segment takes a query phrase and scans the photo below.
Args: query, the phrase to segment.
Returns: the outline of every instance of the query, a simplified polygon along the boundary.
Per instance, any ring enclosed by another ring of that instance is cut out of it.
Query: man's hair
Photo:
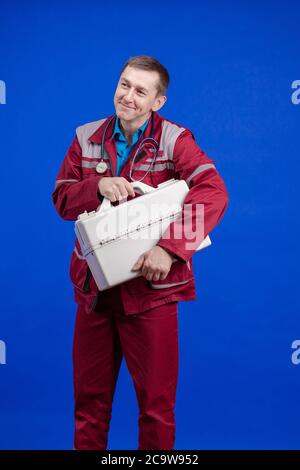
[[[123,67],[121,71],[121,75],[127,66],[133,67],[139,69],[158,72],[159,76],[159,80],[157,86],[157,93],[156,97],[167,94],[165,93],[169,85],[170,79],[169,73],[165,67],[156,59],[146,55],[138,55],[140,56],[130,57],[127,62]]]

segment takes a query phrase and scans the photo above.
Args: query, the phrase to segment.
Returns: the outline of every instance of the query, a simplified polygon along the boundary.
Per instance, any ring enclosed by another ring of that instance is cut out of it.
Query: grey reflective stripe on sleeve
[[[154,164],[152,168],[151,169],[152,172],[159,171],[161,171],[167,168],[168,169],[174,169],[174,164],[171,162],[167,162],[169,163],[158,164]],[[150,167],[150,163],[146,165],[144,164],[135,167],[135,170],[148,171]]]
[[[55,186],[55,190],[56,189],[58,185],[66,182],[79,182],[79,180],[73,179],[66,179],[62,180],[56,180]]]
[[[163,162],[169,160],[168,156],[166,155],[160,155],[159,157],[158,155],[155,161],[158,162]],[[148,158],[146,161],[147,163],[151,163],[152,162],[152,158]]]
[[[98,162],[96,161],[86,161],[82,160],[82,167],[85,168],[95,168],[97,166]]]
[[[77,249],[75,245],[74,251],[77,257],[82,260],[86,260],[85,259],[82,255],[79,254]]]
[[[215,165],[210,163],[208,164],[204,164],[197,167],[190,176],[186,179],[186,183],[189,185],[190,182],[193,177],[202,172],[210,168],[212,168],[216,169]]]
[[[88,161],[82,160],[82,168],[96,168],[97,164],[98,166],[99,161]],[[107,164],[107,167],[110,168],[110,162],[108,160],[104,159],[106,164]]]
[[[160,284],[154,285],[156,284],[151,283],[151,287],[155,289],[161,289],[173,287],[179,285],[185,284],[191,281],[191,279],[188,280],[176,283],[162,284],[158,285]]]

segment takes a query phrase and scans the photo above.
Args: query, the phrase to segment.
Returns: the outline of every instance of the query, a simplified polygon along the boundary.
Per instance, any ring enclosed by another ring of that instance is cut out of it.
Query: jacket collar
[[[104,131],[111,119],[113,121],[110,123],[106,132],[105,141],[109,140],[113,140],[115,126],[117,117],[114,113],[114,115],[108,117],[93,134],[89,137],[89,141],[95,144],[101,144],[102,139]],[[161,119],[157,112],[153,112],[149,119],[146,127],[144,131],[144,137],[150,137],[151,135],[152,121],[154,117],[155,122],[154,131],[154,136],[158,129]]]
[[[126,137],[125,137],[120,125],[120,120],[117,116],[115,123],[114,130],[112,136],[113,137],[117,136],[117,140],[127,141],[125,140],[127,140]],[[138,140],[141,134],[142,134],[148,123],[149,117],[144,123],[144,124],[137,129],[134,134],[132,138],[134,141]]]

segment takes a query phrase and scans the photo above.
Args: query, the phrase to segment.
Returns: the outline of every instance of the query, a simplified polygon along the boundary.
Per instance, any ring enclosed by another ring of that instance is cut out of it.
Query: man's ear
[[[163,95],[161,96],[160,96],[156,99],[155,103],[152,107],[153,112],[154,111],[157,111],[162,108],[162,107],[165,103],[167,101],[167,97]]]

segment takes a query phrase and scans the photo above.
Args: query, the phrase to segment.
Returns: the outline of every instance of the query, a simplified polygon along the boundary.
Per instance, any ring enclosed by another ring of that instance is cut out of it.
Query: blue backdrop
[[[60,1],[1,1],[0,62],[1,242],[1,292],[0,439],[0,449],[71,449],[73,445],[73,400],[71,351],[76,307],[69,275],[69,259],[73,248],[74,224],[60,219],[52,204],[51,195],[58,170],[78,126],[114,113],[113,96],[121,68],[130,55],[147,54],[159,59],[170,71],[171,79],[167,102],[160,114],[191,129],[199,145],[214,161],[227,186],[230,198],[229,208],[222,222],[211,234],[213,246],[194,256],[198,301],[179,304],[180,367],[176,409],[177,419],[176,449],[299,449],[299,357],[291,344],[300,337],[299,314],[299,219],[298,215],[299,129],[300,108],[297,90],[299,75],[299,2],[253,1],[153,1],[149,4],[133,1]],[[138,409],[131,379],[123,360],[115,397],[109,442],[109,449],[136,449]]]

